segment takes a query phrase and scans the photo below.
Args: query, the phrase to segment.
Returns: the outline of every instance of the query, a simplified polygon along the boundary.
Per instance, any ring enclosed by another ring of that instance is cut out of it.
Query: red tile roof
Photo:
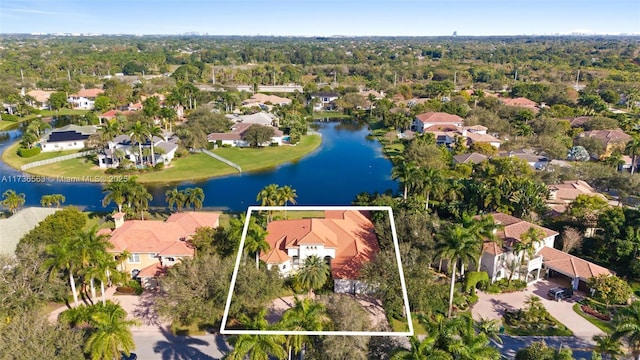
[[[70,96],[83,97],[90,98],[94,98],[103,93],[104,93],[104,90],[96,88],[91,88],[93,89],[84,89],[79,91],[75,94],[73,94]]]
[[[633,138],[620,129],[615,129],[613,130],[594,130],[585,132],[580,135],[580,137],[588,137],[593,138],[601,142],[606,146],[614,144],[625,144]]]
[[[501,98],[501,99],[504,104],[505,105],[509,106],[526,107],[536,107],[537,103],[533,101],[523,97],[518,97],[516,98]]]
[[[591,278],[603,274],[610,275],[614,275],[614,272],[606,268],[569,254],[556,249],[545,246],[537,253],[543,257],[543,261],[546,267],[570,277],[579,278],[586,281]]]
[[[160,263],[156,263],[156,264],[151,265],[141,269],[137,276],[137,277],[141,278],[158,277],[166,274],[168,267],[166,266],[161,265]]]
[[[463,119],[459,116],[446,113],[442,112],[427,112],[420,114],[416,115],[416,119],[424,123],[462,123]]]
[[[370,261],[379,250],[377,239],[373,231],[373,225],[366,212],[348,210],[350,211],[325,211],[325,218],[273,221],[268,224],[266,241],[270,244],[271,250],[262,255],[261,259],[270,264],[279,264],[290,259],[285,249],[297,248],[300,244],[311,245],[322,245],[326,248],[336,249],[336,257],[331,262],[332,277],[339,279],[356,279],[360,269],[366,262]]]
[[[557,232],[523,220],[509,215],[497,212],[490,213],[494,219],[496,224],[502,225],[502,229],[498,230],[496,234],[497,237],[502,240],[503,244],[507,246],[512,247],[514,243],[521,241],[521,236],[532,227],[541,230],[544,234],[545,238],[559,234]]]

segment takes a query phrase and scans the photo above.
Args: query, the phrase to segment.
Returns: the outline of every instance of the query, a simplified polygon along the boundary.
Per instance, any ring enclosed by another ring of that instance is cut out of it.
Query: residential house
[[[558,184],[548,185],[549,191],[549,198],[547,199],[547,203],[554,212],[559,214],[565,212],[569,204],[575,200],[580,195],[596,196],[601,198],[603,200],[608,201],[608,199],[603,195],[595,191],[587,182],[580,180],[568,180]]]
[[[334,210],[325,212],[325,218],[318,218],[291,220],[279,220],[270,222],[267,227],[267,235],[266,240],[270,246],[270,250],[262,254],[260,258],[266,263],[268,268],[277,267],[282,274],[287,275],[294,274],[303,265],[306,258],[314,255],[323,259],[329,263],[336,293],[362,293],[367,292],[367,285],[358,280],[358,273],[362,266],[373,259],[379,248],[373,225],[367,212],[352,210]]]
[[[251,98],[247,99],[242,102],[242,107],[257,107],[269,109],[269,110],[275,105],[283,106],[291,104],[292,100],[291,99],[278,96],[274,95],[268,95],[260,93],[254,93]]]
[[[578,116],[580,117],[576,117],[568,119],[572,128],[579,128],[583,127],[585,123],[592,119],[592,117],[590,116]]]
[[[109,110],[99,115],[98,117],[100,121],[100,124],[103,124],[115,118],[119,115],[126,116],[132,113],[131,111],[127,111]]]
[[[489,158],[487,156],[479,153],[475,153],[464,154],[453,156],[454,162],[457,164],[475,164],[480,163],[484,161]]]
[[[32,207],[28,207],[20,210],[8,218],[4,219],[0,219],[0,243],[0,255],[6,255],[11,256],[15,255],[15,251],[20,239],[35,227],[47,217],[60,209],[56,208]]]
[[[97,127],[92,125],[84,126],[80,126],[71,124],[60,128],[54,129],[44,135],[40,141],[41,151],[46,152],[83,149],[88,138],[97,131]]]
[[[50,96],[54,91],[34,90],[29,91],[25,94],[33,99],[32,101],[28,101],[28,104],[33,107],[42,110],[49,109],[49,105],[48,103]]]
[[[505,152],[502,152],[497,155],[500,157],[515,157],[525,161],[535,170],[542,170],[546,168],[549,164],[549,159],[545,156],[537,154],[532,150],[524,149],[521,150]]]
[[[612,130],[595,130],[584,132],[579,135],[579,138],[583,138],[587,137],[592,138],[596,140],[602,144],[604,148],[604,152],[600,154],[600,158],[605,158],[609,156],[617,149],[623,151],[626,145],[632,138],[632,137],[620,129],[616,129]]]
[[[518,107],[530,110],[534,113],[539,113],[539,108],[536,102],[523,97],[518,97],[516,98],[500,98],[500,100],[505,106]]]
[[[441,112],[428,112],[416,115],[411,126],[411,130],[421,133],[428,131],[441,131],[446,129],[455,130],[463,127],[463,119],[459,116]]]
[[[83,89],[76,93],[69,95],[67,100],[71,107],[76,109],[89,110],[94,109],[95,101],[96,97],[105,92],[104,90],[96,88],[91,89]]]
[[[124,157],[134,163],[139,162],[139,148],[137,144],[133,144],[129,135],[123,134],[116,137],[107,143],[107,147],[102,153],[98,154],[98,164],[100,168],[115,168],[119,166],[122,159],[118,155],[119,151]],[[168,166],[173,159],[178,148],[178,140],[175,136],[168,139],[155,136],[153,138],[153,145],[154,149],[163,149],[160,151],[155,151],[154,154],[155,155],[154,164],[162,163]],[[147,140],[142,145],[143,153],[151,147],[151,141]]]
[[[224,146],[239,147],[246,147],[251,146],[249,142],[243,140],[244,133],[252,126],[257,124],[240,122],[232,125],[230,132],[220,133],[212,133],[207,135],[208,141]],[[276,128],[274,128],[274,134],[269,142],[267,142],[259,145],[264,146],[268,146],[274,143],[280,146],[283,144],[285,137],[283,132]]]
[[[440,112],[427,112],[416,116],[411,126],[411,130],[421,133],[432,133],[434,136],[438,145],[452,146],[458,137],[464,138],[465,145],[469,146],[474,143],[488,143],[496,148],[500,147],[501,141],[495,137],[487,133],[487,128],[483,126],[479,125],[464,127],[462,118],[456,115]]]
[[[331,110],[335,110],[337,106],[336,106],[335,102],[339,97],[338,93],[326,92],[319,92],[311,96],[313,100],[318,101],[314,103],[314,111]]]
[[[605,268],[556,249],[553,247],[557,232],[506,214],[495,212],[491,214],[496,223],[502,227],[495,232],[498,242],[486,241],[483,245],[480,266],[481,270],[487,272],[492,282],[502,279],[509,278],[526,280],[528,282],[536,281],[545,276],[566,279],[574,289],[586,290],[586,284],[589,278],[601,274],[613,274],[613,272]],[[534,256],[530,258],[524,250],[517,252],[517,244],[523,241],[522,236],[532,227],[539,230],[543,237],[539,243],[534,245]]]
[[[261,111],[257,113],[248,115],[230,114],[224,115],[229,119],[237,123],[252,124],[256,124],[264,126],[278,126],[278,118],[273,114]]]
[[[129,274],[134,278],[140,279],[143,286],[147,288],[155,288],[158,284],[158,279],[168,268],[182,259],[193,257],[195,250],[189,241],[199,227],[209,227],[216,228],[219,224],[219,214],[210,212],[183,212],[172,214],[166,221],[140,220],[124,220],[124,213],[117,213],[113,215],[115,226],[113,230],[101,230],[101,234],[109,235],[109,242],[114,246],[107,251],[114,255],[119,264],[121,270]],[[127,259],[120,259],[119,255],[125,251],[131,254]]]

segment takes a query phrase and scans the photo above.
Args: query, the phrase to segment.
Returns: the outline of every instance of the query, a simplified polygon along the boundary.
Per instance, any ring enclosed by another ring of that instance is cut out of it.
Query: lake
[[[396,191],[399,185],[390,178],[392,163],[382,155],[381,145],[377,141],[367,139],[368,130],[366,125],[344,122],[314,122],[314,129],[324,137],[321,146],[312,153],[296,162],[281,165],[276,168],[258,172],[251,172],[194,182],[187,181],[176,184],[150,184],[147,188],[153,196],[150,207],[166,207],[165,191],[176,186],[180,189],[196,186],[203,188],[205,195],[204,207],[212,209],[219,209],[235,211],[245,211],[248,206],[259,205],[256,199],[257,193],[268,184],[289,185],[297,191],[298,196],[297,201],[298,205],[350,205],[359,192],[383,192],[388,189]],[[51,181],[40,183],[25,182],[24,174],[0,162],[0,192],[12,189],[19,193],[26,193],[26,206],[38,205],[42,195],[57,193],[63,194],[66,198],[65,205],[75,205],[84,209],[96,211],[103,209],[101,202],[104,195],[101,184],[85,183],[62,183]],[[0,153],[20,136],[19,130],[8,131],[10,137],[0,139]]]

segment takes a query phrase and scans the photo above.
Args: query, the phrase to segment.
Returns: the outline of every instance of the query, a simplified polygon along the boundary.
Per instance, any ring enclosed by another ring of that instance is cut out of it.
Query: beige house
[[[595,191],[587,182],[580,180],[570,180],[557,184],[548,185],[549,191],[549,198],[547,199],[547,203],[552,210],[557,213],[562,213],[566,211],[569,204],[575,200],[580,195],[596,196],[608,202],[608,199],[603,195]]]
[[[411,130],[421,133],[429,133],[433,134],[438,145],[452,146],[456,142],[456,138],[461,137],[464,141],[465,145],[469,146],[475,143],[487,143],[498,149],[500,149],[501,141],[495,137],[487,133],[488,128],[480,125],[463,127],[464,120],[459,116],[441,112],[428,112],[416,115],[411,126]]]
[[[598,141],[602,144],[604,148],[604,152],[600,154],[600,158],[605,158],[609,156],[616,150],[624,151],[625,145],[633,138],[620,129],[615,129],[613,130],[594,130],[585,132],[580,134],[579,137],[582,138],[587,137],[592,138]]]
[[[165,272],[167,268],[184,258],[193,257],[195,250],[189,241],[199,227],[209,227],[216,228],[219,224],[219,214],[210,212],[184,212],[172,214],[166,221],[138,220],[131,220],[125,221],[123,212],[112,215],[116,226],[113,230],[103,230],[99,233],[109,235],[109,241],[114,247],[108,250],[120,263],[121,270],[129,274],[134,278],[139,278],[143,286],[147,288],[155,288],[158,284],[158,277]],[[119,255],[126,251],[131,255],[126,259],[118,259]]]

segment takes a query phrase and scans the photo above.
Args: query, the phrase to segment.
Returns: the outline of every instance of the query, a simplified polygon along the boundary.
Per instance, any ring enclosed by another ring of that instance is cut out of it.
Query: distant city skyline
[[[192,33],[215,35],[335,36],[449,36],[456,32],[458,36],[591,34],[606,35],[631,34],[640,35],[640,1],[634,0],[447,0],[397,0],[391,1],[369,0],[326,0],[321,2],[305,0],[129,0],[93,1],[89,0],[3,0],[0,4],[0,33],[26,33],[123,34],[166,35]]]

